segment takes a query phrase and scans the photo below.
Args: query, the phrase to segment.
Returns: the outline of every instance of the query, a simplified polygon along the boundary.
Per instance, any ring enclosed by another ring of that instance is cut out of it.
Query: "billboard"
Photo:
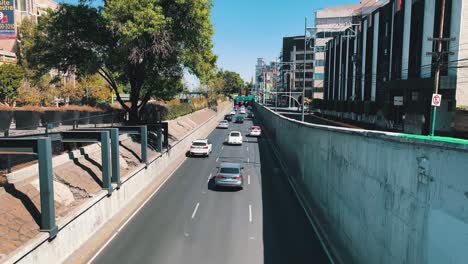
[[[14,5],[13,0],[0,0],[0,39],[15,39],[16,37],[15,29],[14,16]]]

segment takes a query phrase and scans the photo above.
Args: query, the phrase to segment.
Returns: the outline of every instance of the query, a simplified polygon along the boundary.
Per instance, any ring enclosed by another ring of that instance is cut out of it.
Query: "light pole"
[[[307,31],[315,29],[311,27],[307,27],[307,17],[305,17],[304,34],[304,50],[303,77],[303,86],[302,101],[302,105],[301,120],[304,121],[305,101],[305,96],[306,76],[306,71],[307,51],[307,46],[308,40],[309,40],[313,38],[308,39],[307,35]],[[311,99],[313,103],[314,95],[313,85],[311,85]],[[311,104],[308,109],[311,110]]]
[[[305,96],[306,77],[306,58],[307,52],[306,54],[307,42],[307,17],[305,17],[304,34],[304,49],[303,68],[303,88],[302,92],[301,109],[302,110],[301,115],[301,121],[304,122],[304,112],[305,106],[304,108]]]

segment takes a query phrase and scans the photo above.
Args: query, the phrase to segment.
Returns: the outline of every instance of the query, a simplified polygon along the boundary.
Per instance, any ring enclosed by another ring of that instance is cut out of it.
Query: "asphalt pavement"
[[[279,166],[270,146],[265,138],[250,138],[245,136],[254,121],[248,119],[242,124],[230,123],[229,129],[215,129],[208,138],[213,143],[213,151],[209,158],[188,158],[150,201],[145,205],[95,258],[92,263],[166,263],[219,264],[264,263],[268,264],[285,263],[329,263],[323,250],[301,206]],[[213,178],[221,162],[238,162],[244,165],[244,190],[218,189],[213,188]],[[244,136],[244,144],[240,146],[230,146],[223,144],[231,130],[240,130]]]

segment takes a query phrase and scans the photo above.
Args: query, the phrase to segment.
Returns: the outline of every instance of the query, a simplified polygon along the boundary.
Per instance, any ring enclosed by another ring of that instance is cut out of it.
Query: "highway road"
[[[223,144],[230,130],[239,130],[246,134],[253,121],[247,119],[244,124],[230,124],[229,130],[215,129],[208,138],[213,144],[213,152],[209,158],[188,158],[165,184],[106,247],[96,256],[92,263],[169,263],[216,264],[264,263],[268,264],[285,263],[329,263],[323,250],[300,204],[281,170],[269,144],[265,138],[243,138],[248,141],[241,146],[228,146]],[[212,178],[221,162],[240,162],[244,164],[245,185],[243,190],[238,191],[223,189],[214,191]]]

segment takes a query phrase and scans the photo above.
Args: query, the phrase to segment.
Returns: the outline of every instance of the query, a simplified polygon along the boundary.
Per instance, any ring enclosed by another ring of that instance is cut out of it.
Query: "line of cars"
[[[234,187],[239,189],[243,189],[243,167],[238,163],[233,163],[225,162],[220,164],[216,175],[214,178],[214,188],[221,187]],[[212,151],[213,148],[211,142],[207,139],[200,139],[193,141],[189,152],[190,156],[201,156],[208,157]],[[247,113],[245,107],[242,106],[238,109],[239,115],[235,115],[237,114],[235,107],[229,115],[226,115],[224,120],[220,121],[217,127],[221,129],[229,129],[229,122],[233,121],[236,123],[243,123],[245,114]],[[243,141],[243,137],[241,131],[230,131],[226,141],[227,144],[232,145],[242,145]],[[253,125],[249,130],[248,136],[257,137],[261,136],[261,127]],[[247,117],[253,118],[253,114],[250,110]]]

